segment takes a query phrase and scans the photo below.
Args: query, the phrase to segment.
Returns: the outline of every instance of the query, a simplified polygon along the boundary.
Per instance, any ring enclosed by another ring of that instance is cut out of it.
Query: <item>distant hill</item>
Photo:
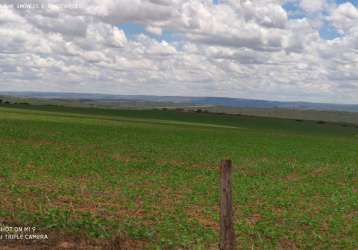
[[[23,97],[32,98],[55,99],[88,100],[99,102],[135,101],[144,102],[167,103],[183,104],[199,106],[220,106],[234,108],[266,108],[270,109],[277,108],[304,110],[338,111],[353,112],[358,112],[358,105],[333,104],[327,103],[292,102],[271,101],[236,98],[216,97],[194,97],[172,96],[161,96],[139,95],[121,95],[99,94],[77,93],[67,93],[45,92],[0,92],[0,95],[5,96]]]

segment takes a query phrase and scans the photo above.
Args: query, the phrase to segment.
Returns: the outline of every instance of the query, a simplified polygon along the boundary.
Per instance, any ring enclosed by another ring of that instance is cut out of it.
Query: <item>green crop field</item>
[[[219,182],[218,163],[221,159],[230,158],[234,162],[233,183],[233,196],[237,245],[241,249],[358,249],[358,127],[347,125],[267,118],[149,110],[109,110],[77,108],[2,105],[0,112],[0,222],[7,225],[33,225],[50,235],[49,243],[35,244],[61,244],[61,240],[75,243],[87,238],[88,247],[105,247],[104,243],[125,245],[130,249],[217,249],[219,216]],[[0,244],[16,244],[4,242],[0,240]]]

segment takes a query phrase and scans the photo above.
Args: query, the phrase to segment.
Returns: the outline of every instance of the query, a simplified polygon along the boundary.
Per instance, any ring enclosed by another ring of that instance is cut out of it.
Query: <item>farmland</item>
[[[73,237],[78,237],[93,247],[107,244],[122,244],[131,249],[215,249],[217,245],[219,216],[218,201],[218,161],[229,157],[234,162],[233,183],[233,198],[235,213],[235,228],[239,249],[356,249],[358,245],[358,128],[354,125],[308,121],[199,113],[181,113],[173,111],[145,110],[113,110],[48,106],[44,107],[13,105],[2,105],[0,112],[0,222],[9,225],[33,225],[50,234],[50,240],[39,244],[77,244]],[[0,244],[16,244],[4,242],[0,240]]]

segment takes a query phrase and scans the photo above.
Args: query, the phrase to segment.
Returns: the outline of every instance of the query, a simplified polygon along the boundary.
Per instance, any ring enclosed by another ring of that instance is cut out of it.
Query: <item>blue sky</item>
[[[127,23],[116,26],[119,28],[123,30],[126,34],[128,38],[133,38],[138,35],[143,33],[155,39],[164,40],[169,42],[175,40],[175,38],[172,32],[168,30],[164,30],[161,36],[156,35],[146,32],[144,26],[138,23],[133,22],[129,22]]]

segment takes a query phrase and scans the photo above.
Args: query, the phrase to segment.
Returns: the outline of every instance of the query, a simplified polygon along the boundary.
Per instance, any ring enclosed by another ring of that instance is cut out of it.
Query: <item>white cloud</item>
[[[347,2],[338,6],[337,8],[333,9],[331,14],[329,18],[328,18],[338,30],[338,31],[342,33],[346,33],[351,31],[353,30],[357,30],[358,18],[358,8],[351,4],[351,3]]]
[[[147,32],[152,34],[160,36],[161,34],[162,36],[162,29],[159,27],[151,26],[147,26],[146,29]]]
[[[0,8],[0,90],[45,90],[170,95],[216,95],[287,100],[355,102],[358,96],[358,27],[358,10],[353,4],[330,5],[323,1],[298,1],[299,6],[308,14],[302,19],[289,19],[281,0],[222,0],[220,5],[213,5],[211,0],[100,0],[82,0],[79,9],[62,8],[58,1],[49,0],[50,8],[25,10]],[[342,36],[330,41],[321,39],[318,29],[324,19],[340,31]],[[119,26],[130,22],[141,26],[148,33],[128,36]],[[163,31],[172,33],[173,39],[164,40]],[[337,93],[346,98],[339,100],[334,97]],[[329,12],[326,17],[322,14],[323,10]],[[0,4],[12,2],[0,0]]]
[[[321,11],[325,9],[327,5],[326,0],[301,0],[300,3],[300,7],[305,11],[311,13],[316,13]]]

